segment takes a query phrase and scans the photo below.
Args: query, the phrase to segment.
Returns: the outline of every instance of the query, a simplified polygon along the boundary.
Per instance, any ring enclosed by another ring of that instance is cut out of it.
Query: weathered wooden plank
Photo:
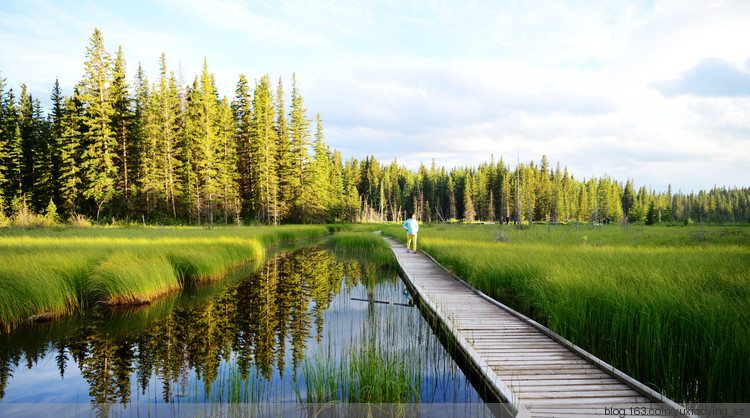
[[[515,380],[524,378],[524,376],[531,376],[531,378],[537,378],[542,376],[551,377],[560,376],[560,378],[580,378],[588,375],[604,379],[611,379],[612,377],[608,374],[597,369],[572,369],[564,369],[560,370],[548,369],[506,369],[501,366],[490,366],[500,378],[507,382],[511,382]]]
[[[492,359],[487,359],[486,361],[488,365],[500,373],[506,374],[510,371],[515,373],[534,372],[544,372],[550,374],[554,372],[574,372],[574,374],[584,374],[587,372],[597,372],[601,370],[589,364],[562,364],[553,366],[544,364],[516,364],[511,367],[506,367],[503,362]]]
[[[566,382],[585,381],[602,383],[600,382],[617,382],[609,375],[602,372],[598,374],[592,373],[581,374],[561,373],[553,373],[547,374],[541,373],[520,373],[512,374],[512,371],[505,370],[501,370],[497,371],[499,376],[503,377],[506,382],[510,383],[514,382],[535,381],[553,381]]]
[[[560,349],[560,346],[552,342],[543,342],[531,343],[522,341],[518,342],[506,341],[489,341],[482,339],[474,341],[473,345],[477,350],[481,349],[490,348],[500,352],[508,351],[517,352],[521,351],[526,352],[531,352],[528,350],[555,350]]]
[[[546,368],[550,370],[560,370],[568,368],[572,368],[581,367],[585,368],[590,365],[584,361],[570,361],[563,359],[542,360],[526,359],[507,359],[487,356],[482,353],[479,353],[491,367],[496,366],[500,367],[506,370],[512,370],[538,368],[538,369],[542,370]],[[592,367],[596,369],[593,365]]]
[[[483,353],[479,352],[482,357],[486,359],[487,363],[491,366],[498,365],[507,370],[513,370],[530,366],[539,366],[540,370],[545,367],[549,369],[558,369],[562,366],[568,365],[573,366],[583,366],[587,364],[585,361],[581,360],[574,361],[558,360],[520,360],[516,359],[510,360],[499,359],[495,357],[486,357]]]
[[[518,397],[522,400],[535,399],[541,400],[552,399],[574,399],[578,398],[583,399],[616,398],[620,397],[639,398],[632,389],[628,388],[624,390],[581,390],[561,392],[536,392],[526,391],[514,387],[512,390],[517,393]]]
[[[592,383],[588,384],[578,384],[562,385],[555,382],[553,384],[547,383],[543,385],[537,385],[527,381],[525,382],[521,382],[512,386],[513,391],[517,389],[520,393],[544,392],[547,393],[561,392],[565,393],[569,392],[584,391],[589,390],[593,391],[606,390],[632,390],[622,383],[610,382],[608,379],[606,384],[596,384]]]
[[[552,350],[529,353],[522,350],[512,351],[514,350],[500,350],[496,348],[487,348],[479,349],[475,348],[476,351],[490,358],[505,360],[537,360],[541,361],[556,360],[564,360],[571,361],[582,360],[586,363],[586,361],[570,353],[556,350]]]
[[[521,399],[521,403],[525,406],[530,405],[531,407],[548,406],[577,405],[600,405],[604,406],[622,404],[633,404],[638,403],[647,404],[648,400],[643,397],[607,397],[603,398],[578,398],[556,399],[545,399],[535,398]]]
[[[598,411],[599,415],[604,415],[603,407],[596,405],[590,405],[592,406],[563,404],[558,405],[550,404],[552,405],[545,404],[543,405],[533,405],[530,409],[536,412],[551,413],[578,413],[582,414],[591,413]],[[657,409],[665,407],[663,406],[665,405],[651,402],[622,402],[611,405],[619,408],[623,408],[627,409],[632,408],[636,408],[641,409],[645,407],[646,409],[651,408]]]

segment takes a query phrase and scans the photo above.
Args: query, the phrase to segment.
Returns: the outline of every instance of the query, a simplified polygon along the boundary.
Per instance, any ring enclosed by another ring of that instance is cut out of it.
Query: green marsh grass
[[[530,316],[595,355],[678,402],[747,402],[750,398],[750,386],[740,383],[750,381],[750,258],[750,229],[718,227],[652,227],[612,225],[594,228],[586,225],[537,226],[524,230],[488,225],[425,225],[420,231],[420,247],[462,278],[492,297]],[[388,226],[382,233],[404,241],[406,236],[400,226]]]
[[[336,252],[345,255],[351,255],[356,256],[362,260],[384,267],[389,267],[396,268],[396,263],[395,258],[388,244],[380,237],[369,231],[347,231],[345,232],[337,232],[331,238],[331,244]]]
[[[193,227],[125,227],[53,228],[42,229],[0,228],[0,329],[7,330],[35,315],[54,317],[66,315],[91,303],[100,302],[114,304],[147,303],[157,297],[190,283],[219,280],[233,267],[263,256],[266,247],[284,242],[309,238],[330,234],[326,226],[281,226],[273,227],[216,228],[212,229]]]
[[[343,344],[322,346],[304,360],[301,374],[305,390],[304,400],[298,388],[298,396],[302,402],[322,404],[332,402],[365,403],[413,403],[421,401],[422,371],[433,360],[432,356],[438,351],[439,342],[432,338],[428,344],[418,344],[411,342],[430,329],[416,316],[401,318],[401,324],[395,321],[394,307],[385,307],[386,311],[381,315],[370,317],[364,325],[364,331],[357,337],[353,337]]]
[[[311,403],[345,402],[354,403],[411,403],[420,401],[421,379],[421,367],[421,360],[413,358],[417,353],[405,353],[392,349],[389,345],[379,344],[363,339],[363,341],[351,345],[338,355],[338,359],[332,359],[326,353],[317,353],[306,359],[303,365],[302,375],[306,388],[306,402]]]

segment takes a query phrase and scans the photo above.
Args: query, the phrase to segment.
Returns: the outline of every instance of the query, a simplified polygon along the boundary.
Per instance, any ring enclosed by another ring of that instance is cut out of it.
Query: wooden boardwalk
[[[384,236],[394,252],[401,268],[420,301],[439,318],[477,370],[493,389],[499,398],[512,405],[518,416],[551,417],[612,416],[665,416],[665,408],[669,408],[674,416],[674,409],[681,407],[582,350],[548,329],[491,299],[448,272],[424,253],[407,253],[404,244]]]

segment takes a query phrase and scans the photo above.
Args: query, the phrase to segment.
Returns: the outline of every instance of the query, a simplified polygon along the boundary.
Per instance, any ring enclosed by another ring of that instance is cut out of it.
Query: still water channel
[[[0,335],[0,414],[30,415],[60,407],[66,415],[134,415],[162,411],[194,415],[231,405],[263,405],[291,412],[313,404],[381,402],[419,405],[420,415],[484,416],[489,414],[480,396],[439,341],[416,307],[410,304],[410,295],[396,272],[359,259],[339,255],[323,244],[290,251],[277,252],[258,265],[246,268],[242,278],[229,279],[215,285],[189,288],[146,307],[116,311],[97,309],[56,322],[22,327],[9,334]]]

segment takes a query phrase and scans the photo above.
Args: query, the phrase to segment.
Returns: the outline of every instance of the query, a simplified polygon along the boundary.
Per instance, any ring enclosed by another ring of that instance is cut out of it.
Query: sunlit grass
[[[30,317],[36,316],[54,317],[68,314],[90,303],[127,304],[147,303],[155,298],[180,288],[186,283],[219,280],[233,266],[262,256],[266,247],[282,242],[327,235],[330,229],[323,226],[283,226],[277,227],[218,228],[214,229],[182,227],[162,228],[115,228],[111,227],[30,229],[20,228],[0,228],[0,328],[7,330]]]
[[[626,229],[616,225],[593,229],[589,226],[536,226],[531,230],[516,230],[511,227],[475,225],[471,226],[426,226],[420,230],[420,246],[444,265],[487,294],[531,316],[590,352],[677,401],[736,402],[750,400],[750,387],[739,382],[750,381],[750,248],[747,229],[715,227],[633,227]],[[404,240],[404,232],[397,226],[389,226],[383,233]]]
[[[359,256],[360,259],[383,266],[396,266],[393,254],[389,247],[382,238],[368,231],[336,232],[331,239],[331,243],[335,251],[351,255]]]

